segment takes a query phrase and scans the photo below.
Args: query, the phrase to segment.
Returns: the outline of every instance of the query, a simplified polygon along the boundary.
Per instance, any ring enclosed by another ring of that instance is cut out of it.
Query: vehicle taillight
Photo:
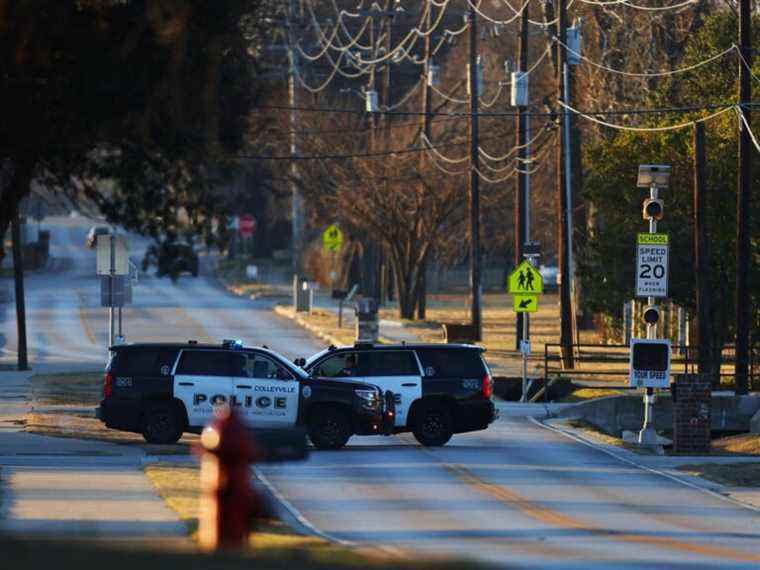
[[[483,383],[482,390],[484,398],[489,399],[493,396],[493,383],[492,379],[490,375],[486,375],[483,379]]]
[[[103,388],[104,398],[108,397],[112,395],[113,387],[113,377],[111,373],[107,372],[104,377],[104,381]]]

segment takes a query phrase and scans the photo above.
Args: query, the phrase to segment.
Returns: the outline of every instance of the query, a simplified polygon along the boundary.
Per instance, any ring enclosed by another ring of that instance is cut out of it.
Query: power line
[[[662,132],[681,129],[692,126],[696,123],[705,122],[725,113],[735,108],[735,104],[704,117],[698,118],[679,124],[656,127],[635,127],[624,125],[615,124],[605,121],[599,119],[575,109],[561,101],[557,101],[561,106],[571,112],[603,126],[619,130],[624,130],[638,132]]]
[[[610,67],[599,63],[589,58],[574,50],[564,43],[557,39],[556,41],[568,51],[585,62],[602,70],[625,76],[640,78],[649,78],[670,76],[694,70],[719,59],[731,52],[737,50],[734,45],[710,57],[695,64],[680,68],[668,71],[654,72],[630,72]]]
[[[728,108],[734,106],[736,102],[727,102],[701,105],[654,108],[614,109],[601,111],[597,110],[574,111],[591,116],[644,115],[674,113],[685,113],[697,111],[704,111]],[[472,113],[464,111],[453,111],[449,112],[433,111],[427,113],[419,111],[377,111],[373,114],[392,116],[422,116],[464,118],[474,115],[487,118],[510,117],[518,116],[516,111],[496,111]],[[366,114],[364,109],[347,109],[324,107],[293,107],[282,105],[261,105],[253,108],[259,110],[281,110],[286,111],[295,110],[303,112],[345,114]],[[526,116],[556,118],[557,112],[526,112]],[[749,108],[760,105],[760,101],[748,104]]]
[[[659,11],[678,10],[697,3],[699,0],[685,0],[676,4],[667,6],[647,6],[633,3],[628,0],[608,0],[604,1],[598,0],[579,0],[583,3],[602,7],[619,6],[623,6],[637,10],[654,12]]]

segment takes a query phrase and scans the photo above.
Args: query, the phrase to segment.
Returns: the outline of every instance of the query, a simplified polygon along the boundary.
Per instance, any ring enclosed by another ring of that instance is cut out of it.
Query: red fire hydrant
[[[216,420],[205,428],[201,436],[201,465],[200,474],[201,496],[199,519],[199,544],[203,550],[215,550],[221,548],[241,548],[247,544],[251,528],[251,522],[263,509],[263,504],[252,487],[249,464],[263,457],[232,407],[220,413]]]

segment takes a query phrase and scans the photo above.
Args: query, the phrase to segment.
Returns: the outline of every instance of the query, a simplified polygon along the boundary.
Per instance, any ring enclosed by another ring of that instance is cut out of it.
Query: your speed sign
[[[667,234],[640,233],[637,237],[636,295],[638,297],[668,297],[668,275],[669,241]]]

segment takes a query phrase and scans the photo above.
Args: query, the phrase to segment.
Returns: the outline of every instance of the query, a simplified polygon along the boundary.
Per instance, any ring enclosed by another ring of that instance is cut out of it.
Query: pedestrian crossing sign
[[[343,233],[337,225],[331,224],[324,232],[322,237],[323,239],[323,251],[335,253],[341,250],[343,243]]]
[[[543,279],[539,271],[526,259],[511,273],[508,279],[508,293],[515,295],[539,295],[543,293]]]

